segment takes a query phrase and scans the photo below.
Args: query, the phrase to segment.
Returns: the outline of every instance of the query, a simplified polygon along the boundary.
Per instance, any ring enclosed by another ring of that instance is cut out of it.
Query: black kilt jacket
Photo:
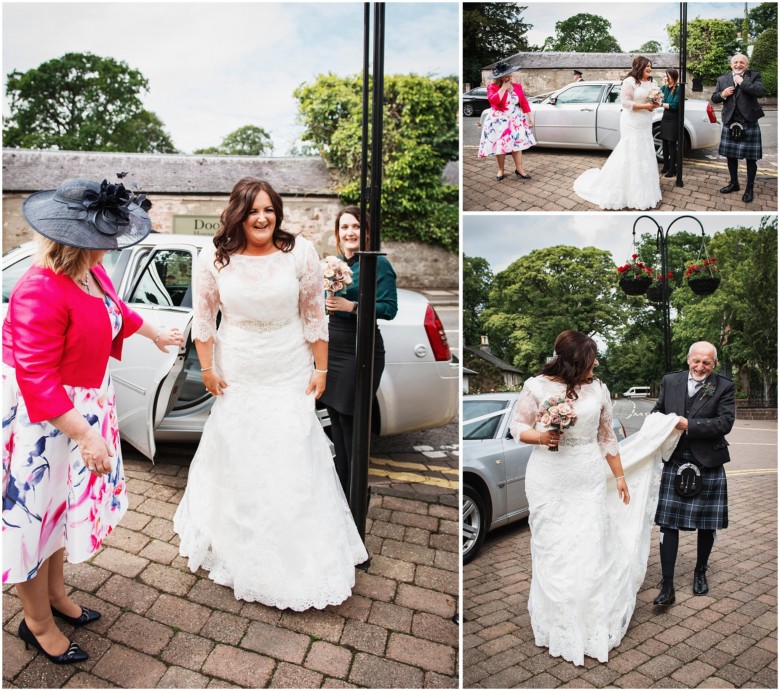
[[[697,394],[688,415],[688,429],[681,438],[680,444],[687,438],[688,449],[702,466],[712,468],[722,465],[730,460],[727,441],[725,435],[729,433],[735,420],[735,386],[733,382],[712,372]],[[687,383],[689,372],[686,370],[665,375],[660,396],[652,412],[669,413],[685,416],[685,404],[687,393]],[[706,394],[714,388],[710,396]]]
[[[765,89],[759,72],[746,70],[743,75],[743,81],[736,89],[732,96],[724,99],[721,94],[727,87],[735,86],[732,73],[718,77],[715,90],[711,97],[712,103],[723,103],[721,118],[724,126],[732,122],[736,110],[746,122],[754,122],[763,117],[764,113],[757,99],[765,95]]]

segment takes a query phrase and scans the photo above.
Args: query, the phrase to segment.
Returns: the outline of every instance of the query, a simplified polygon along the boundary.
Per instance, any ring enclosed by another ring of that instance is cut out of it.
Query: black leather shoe
[[[663,175],[667,173],[669,169],[667,168],[669,167],[664,166],[660,171],[659,175]]]
[[[742,197],[742,201],[746,203],[752,202],[754,198],[753,188],[751,186],[747,186],[745,192]]]
[[[676,170],[670,170],[663,176],[666,178],[673,178],[677,176],[677,174]]]
[[[674,604],[675,600],[675,592],[672,584],[666,585],[662,584],[661,591],[653,602],[654,605],[664,607]]]
[[[531,179],[531,175],[525,175],[516,170],[515,172],[515,176],[520,179],[528,180]]]
[[[30,646],[32,646],[40,651],[54,664],[71,664],[84,661],[88,659],[88,655],[81,649],[77,643],[71,641],[67,650],[62,655],[52,655],[45,651],[27,625],[24,619],[20,622],[19,629],[19,637],[24,641],[26,650]]]
[[[720,193],[725,194],[740,190],[740,187],[738,183],[730,182],[728,185],[720,189]]]
[[[496,178],[496,180],[500,182],[500,181],[504,180],[506,176],[504,175],[497,175]]]
[[[58,617],[72,626],[77,628],[88,624],[97,620],[102,616],[99,612],[91,610],[82,606],[82,614],[78,617],[71,617],[60,612],[52,605],[51,610],[54,617]]]
[[[702,570],[695,570],[694,574],[693,591],[694,595],[705,595],[709,591],[706,575],[706,567]]]

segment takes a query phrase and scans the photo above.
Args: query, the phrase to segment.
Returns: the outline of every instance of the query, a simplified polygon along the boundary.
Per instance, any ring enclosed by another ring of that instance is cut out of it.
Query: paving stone
[[[170,542],[175,535],[172,520],[165,518],[153,517],[143,529],[143,532],[150,537],[155,538],[164,542]]]
[[[282,612],[276,608],[267,606],[256,602],[244,603],[240,611],[240,616],[256,621],[262,621],[266,623],[275,624],[281,620]]]
[[[127,612],[122,615],[109,631],[110,638],[138,651],[154,656],[159,655],[164,649],[175,633],[169,627],[150,620],[131,612]]]
[[[433,533],[438,530],[439,521],[436,517],[401,511],[393,511],[391,518],[391,522],[401,525],[418,528]]]
[[[424,516],[428,514],[428,504],[425,502],[406,499],[398,497],[388,496],[383,496],[382,508],[393,511],[400,511],[410,513],[416,513]]]
[[[43,654],[37,653],[35,657],[14,680],[14,684],[20,688],[31,688],[35,689],[50,688],[60,688],[79,670],[72,665],[54,665],[45,658]],[[3,675],[7,674],[4,668]],[[5,645],[5,636],[3,641]]]
[[[305,667],[309,668],[322,673],[330,677],[345,678],[349,671],[352,661],[353,656],[352,652],[340,646],[323,641],[315,641],[312,645],[306,658]]]
[[[205,688],[209,680],[208,678],[194,671],[180,667],[172,666],[168,668],[158,684],[158,688]]]
[[[189,601],[196,602],[213,608],[220,609],[235,614],[239,614],[244,606],[245,603],[236,599],[232,589],[218,584],[207,578],[199,578],[186,595]],[[246,603],[249,604],[260,604],[258,603]]]
[[[407,633],[411,631],[412,620],[414,612],[410,609],[389,603],[378,601],[373,603],[368,622],[382,627],[392,631],[398,631]]]
[[[311,642],[309,636],[291,632],[283,629],[260,622],[251,622],[246,634],[241,642],[241,647],[261,653],[269,657],[299,664],[303,661]]]
[[[194,670],[200,670],[208,656],[215,646],[213,642],[202,637],[185,632],[177,632],[161,655],[161,659],[170,664],[179,666]]]
[[[120,575],[113,575],[96,593],[98,597],[119,607],[140,614],[144,614],[160,595],[157,590]]]
[[[373,600],[380,600],[388,602],[394,598],[396,592],[397,584],[394,580],[380,576],[374,575],[358,570],[356,573],[356,581],[353,590],[353,594],[359,594]]]
[[[424,675],[423,671],[415,667],[365,653],[358,653],[355,657],[350,673],[349,680],[357,685],[372,688],[401,688],[405,689],[420,688],[424,680]]]
[[[334,613],[323,610],[310,609],[304,612],[292,612],[288,610],[283,611],[280,621],[281,627],[313,637],[335,643],[339,641],[346,621]]]
[[[3,679],[14,679],[32,660],[36,656],[36,652],[31,649],[26,651],[24,642],[16,635],[4,631],[2,638],[2,669]]]
[[[672,678],[684,684],[689,688],[697,686],[705,679],[711,676],[717,670],[713,667],[697,660],[694,660],[680,668],[672,674]]]
[[[140,580],[145,583],[164,592],[179,596],[185,596],[196,582],[196,577],[190,573],[181,571],[171,567],[156,563],[151,563],[143,571],[140,575]]]
[[[405,530],[402,541],[411,544],[427,547],[429,542],[431,533],[429,531],[413,527],[406,527]]]
[[[200,605],[188,602],[184,599],[166,594],[161,594],[154,604],[145,615],[177,629],[197,634],[205,624],[211,614],[210,610]]]
[[[347,619],[352,619],[358,621],[366,621],[370,613],[373,602],[368,598],[354,594],[339,605],[332,605],[327,607],[326,611],[330,612],[340,617]]]
[[[368,573],[396,581],[411,582],[415,579],[415,564],[407,561],[388,557],[380,554],[372,556],[371,565],[369,568]]]
[[[275,667],[274,661],[261,655],[222,644],[218,644],[208,657],[202,668],[201,672],[206,675],[219,677],[241,686],[252,688],[264,688],[270,679]]]
[[[155,517],[172,520],[177,508],[176,504],[149,498],[140,503],[136,508],[136,511]]]
[[[435,555],[434,550],[424,546],[411,544],[404,542],[399,542],[394,540],[386,539],[382,546],[382,555],[399,560],[416,564],[433,565]]]
[[[414,614],[412,626],[412,634],[416,637],[432,641],[457,648],[458,642],[458,627],[451,619],[447,619],[434,615],[422,612],[418,612]]]
[[[347,621],[340,640],[341,646],[349,646],[358,650],[378,655],[382,655],[385,649],[388,633],[384,628],[371,624],[361,622]]]
[[[88,563],[72,564],[65,561],[64,568],[64,579],[66,584],[83,591],[93,593],[101,587],[113,574],[109,571]]]
[[[328,678],[323,682],[322,688],[359,688],[355,685],[339,679]]]
[[[456,602],[455,598],[447,594],[440,593],[424,588],[402,583],[398,587],[398,593],[394,603],[411,609],[426,612],[447,618],[451,618],[456,613]]]
[[[161,564],[170,565],[178,554],[178,549],[172,545],[152,538],[145,547],[140,551],[139,556]]]
[[[149,537],[142,533],[125,528],[121,524],[114,528],[104,541],[105,546],[135,554],[139,553],[149,541]]]
[[[105,680],[86,672],[78,672],[70,677],[67,682],[63,685],[63,688],[93,688],[97,689],[112,688],[116,688],[116,686]]]
[[[92,673],[97,676],[108,680],[123,688],[154,688],[165,673],[166,669],[165,665],[153,657],[136,651],[121,645],[113,645],[100,659],[93,668]]]
[[[304,668],[299,666],[290,664],[286,662],[283,662],[278,665],[269,688],[292,688],[297,689],[318,688],[323,680],[323,675]]]
[[[226,612],[214,611],[200,632],[201,636],[221,643],[225,643],[231,645],[238,645],[247,629],[250,622],[246,619]]]
[[[149,560],[109,547],[101,549],[100,553],[91,561],[94,565],[115,573],[131,578],[136,576],[149,564]]]
[[[414,582],[415,585],[450,594],[457,597],[459,590],[459,582],[458,573],[421,565],[417,567]]]
[[[431,671],[451,675],[456,673],[457,658],[455,648],[432,642],[421,640],[405,634],[392,633],[387,646],[387,657],[396,660],[410,664]]]

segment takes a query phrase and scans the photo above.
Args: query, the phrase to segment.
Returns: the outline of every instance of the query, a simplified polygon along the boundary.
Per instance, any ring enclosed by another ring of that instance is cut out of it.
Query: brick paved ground
[[[523,153],[525,171],[533,177],[530,181],[515,180],[513,162],[507,159],[505,171],[508,175],[504,181],[496,182],[496,161],[477,158],[477,147],[463,146],[463,211],[532,211],[604,211],[578,197],[573,190],[573,181],[586,169],[603,166],[609,152],[568,151],[538,148],[533,148]],[[683,188],[676,187],[675,179],[660,178],[663,199],[655,211],[778,211],[777,168],[769,165],[759,166],[755,187],[755,199],[750,205],[741,201],[742,193],[720,194],[718,190],[728,183],[729,177],[725,161],[707,161],[686,159]],[[740,178],[744,188],[744,162],[740,167]]]
[[[530,532],[526,521],[509,527],[488,538],[484,550],[464,570],[463,688],[561,687],[582,688],[777,688],[777,473],[749,470],[729,474],[729,528],[719,533],[710,562],[708,596],[695,596],[690,592],[696,556],[695,537],[682,532],[676,572],[676,604],[659,614],[652,605],[661,576],[656,529],[646,578],[638,596],[637,607],[626,636],[604,665],[588,657],[582,668],[552,656],[534,644],[527,607],[530,578]]]
[[[441,488],[422,496],[402,483],[377,486],[371,500],[366,541],[373,560],[367,572],[358,571],[353,596],[341,606],[298,613],[235,600],[230,589],[214,584],[202,570],[193,575],[178,551],[171,520],[186,483],[189,458],[172,456],[154,467],[125,446],[131,509],[91,563],[66,566],[66,583],[77,601],[104,613],[98,623],[75,631],[63,624],[64,630],[91,655],[87,663],[56,667],[34,651],[26,651],[16,634],[22,616],[20,603],[12,587],[3,590],[3,686],[8,688],[109,687],[138,688],[286,687],[291,688],[402,687],[457,687],[458,626],[453,622],[458,594],[458,516],[456,491]]]

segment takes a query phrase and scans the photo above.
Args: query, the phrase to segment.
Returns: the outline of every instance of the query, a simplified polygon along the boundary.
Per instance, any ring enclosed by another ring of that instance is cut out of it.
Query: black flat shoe
[[[754,198],[753,187],[746,187],[745,193],[743,194],[742,199],[743,202],[748,203],[752,202]]]
[[[520,179],[524,179],[527,180],[531,179],[531,175],[525,175],[516,170],[515,172],[515,176]]]
[[[653,602],[654,605],[664,607],[674,604],[675,600],[675,592],[672,584],[661,586],[661,591]]]
[[[496,180],[500,182],[501,181],[505,179],[506,175],[497,175],[496,178]]]
[[[695,570],[694,574],[693,591],[694,595],[706,595],[709,589],[706,575],[706,566],[702,571]]]
[[[27,625],[24,619],[20,622],[19,629],[19,637],[24,641],[26,650],[30,645],[42,652],[53,664],[71,664],[84,661],[88,659],[88,655],[81,649],[77,643],[71,641],[67,650],[62,655],[52,655],[45,651]]]
[[[666,178],[673,178],[677,176],[677,174],[676,170],[673,170],[666,172],[664,176]]]
[[[99,612],[91,610],[82,606],[82,614],[78,617],[71,617],[60,612],[56,608],[52,606],[51,609],[53,616],[61,619],[75,628],[82,627],[97,620],[102,616]]]
[[[667,173],[669,169],[667,167],[663,167],[660,171],[659,175],[663,175]]]
[[[730,182],[728,185],[720,189],[720,193],[725,194],[740,190],[740,187],[738,183]]]

